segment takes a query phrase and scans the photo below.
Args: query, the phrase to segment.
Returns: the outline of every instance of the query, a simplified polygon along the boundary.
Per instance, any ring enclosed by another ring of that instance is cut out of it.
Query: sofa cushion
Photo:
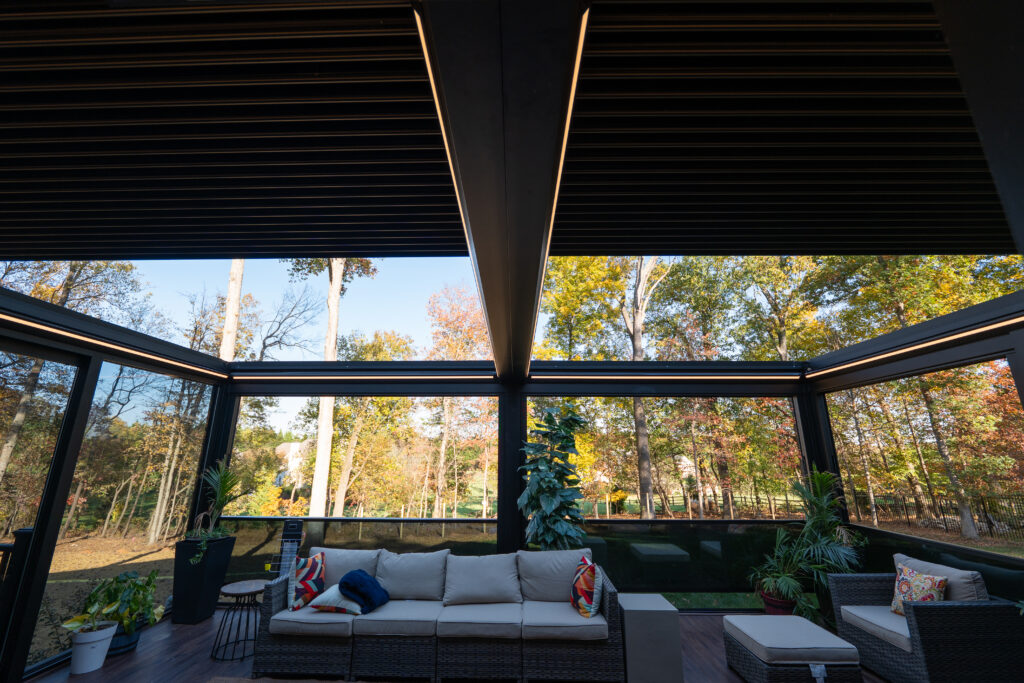
[[[943,576],[947,578],[945,600],[952,601],[967,601],[988,600],[989,596],[981,572],[959,569],[944,565],[927,562],[899,553],[893,555],[894,566],[901,564],[917,572],[935,576]]]
[[[486,603],[522,603],[522,597],[515,553],[484,556],[465,556],[447,555],[443,601],[445,605],[479,604]]]
[[[846,605],[841,607],[841,614],[843,621],[891,644],[907,652],[912,652],[912,646],[906,617],[893,613],[888,605]]]
[[[581,557],[576,569],[571,587],[571,595],[570,600],[573,605],[582,616],[589,618],[598,613],[600,609],[603,589],[603,573],[598,566],[585,557]]]
[[[777,615],[728,615],[723,618],[723,630],[740,643],[760,660],[767,663],[858,663],[859,657],[856,647],[802,617]]]
[[[324,578],[326,586],[337,585],[342,577],[350,571],[362,569],[374,577],[376,570],[380,549],[365,550],[318,547],[310,548],[310,554],[324,552]]]
[[[299,610],[293,611],[287,609],[277,613],[271,618],[268,629],[271,634],[284,635],[348,637],[352,635],[354,615],[349,614],[321,611],[306,606]]]
[[[443,606],[440,600],[433,601],[421,600],[392,600],[371,613],[355,617],[353,632],[357,635],[433,636],[436,634],[436,622]]]
[[[332,585],[310,602],[309,606],[314,609],[321,611],[346,613],[354,615],[358,615],[362,613],[362,606],[358,603],[348,598],[342,594],[338,585]]]
[[[589,618],[582,617],[567,599],[559,602],[527,600],[522,603],[523,615],[522,638],[529,639],[586,640],[603,640],[608,638],[608,626],[605,618],[601,613]]]
[[[520,602],[508,603],[468,604],[446,605],[437,620],[437,637],[445,637],[508,638],[519,639],[522,632],[522,606]]]
[[[407,553],[397,554],[384,549],[378,558],[376,577],[393,600],[442,600],[445,586],[445,567],[447,558],[450,553],[448,549],[430,553]]]
[[[569,602],[572,583],[576,568],[582,556],[592,559],[591,549],[586,548],[575,550],[551,551],[517,551],[517,562],[523,600],[562,602]]]
[[[298,610],[309,604],[311,600],[324,591],[325,587],[324,576],[324,554],[316,553],[307,558],[296,558],[293,564],[293,579],[289,581],[289,586],[293,591],[289,598],[289,609]]]

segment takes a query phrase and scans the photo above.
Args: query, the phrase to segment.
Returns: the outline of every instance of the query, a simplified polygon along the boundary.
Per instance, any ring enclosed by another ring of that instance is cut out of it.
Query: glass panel
[[[801,477],[801,461],[790,400],[777,398],[670,397],[650,398],[533,398],[529,402],[531,420],[538,420],[543,409],[570,406],[587,421],[587,426],[577,435],[578,465],[584,499],[581,503],[584,515],[597,519],[641,517],[641,502],[649,497],[655,515],[660,518],[695,519],[787,519],[801,516],[797,499],[790,492],[790,483]],[[642,442],[647,444],[652,481],[651,490],[642,492],[638,474]]]
[[[922,255],[918,256],[803,256],[553,257],[549,258],[533,356],[538,359],[587,360],[802,360],[1007,294],[1024,287],[1022,256]]]
[[[829,394],[829,410],[852,520],[861,523],[926,538],[1024,557],[1024,412],[1006,361],[999,360]]]
[[[238,360],[322,360],[328,315],[327,297],[332,295],[328,273],[337,272],[344,285],[335,302],[340,307],[338,331],[341,338],[373,337],[373,331],[383,331],[407,341],[401,354],[372,360],[483,360],[491,357],[469,257],[433,257],[429,258],[342,259],[343,269],[329,269],[328,259],[245,259],[239,272],[230,260],[176,260],[41,262],[0,262],[0,286],[214,355],[219,355],[220,333],[232,272],[241,277],[235,356]],[[192,332],[196,319],[209,322],[212,330],[199,340]]]
[[[172,589],[174,542],[184,534],[209,410],[210,387],[205,384],[157,374],[125,366],[106,363],[102,367],[46,587],[29,658],[30,665],[69,647],[68,634],[59,624],[80,611],[84,597],[99,580],[132,570],[144,576],[155,569],[158,573],[156,600],[162,604],[170,595]]]
[[[497,399],[493,397],[367,397],[339,396],[322,403],[321,398],[247,397],[242,399],[231,463],[232,469],[241,475],[245,489],[252,492],[229,506],[228,514],[254,516],[308,516],[317,453],[318,416],[322,406],[333,411],[333,430],[328,434],[331,465],[326,494],[326,517],[490,517],[496,513],[497,447]]]
[[[75,378],[76,367],[6,351],[0,351],[0,458],[0,521],[3,525],[0,539],[10,542],[14,529],[35,526],[39,503],[68,401],[68,395]]]

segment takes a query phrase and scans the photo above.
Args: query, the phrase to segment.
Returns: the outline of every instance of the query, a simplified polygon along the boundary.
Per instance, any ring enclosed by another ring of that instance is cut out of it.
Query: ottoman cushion
[[[837,636],[801,617],[768,615],[728,615],[723,618],[723,629],[760,660],[770,664],[806,664],[813,663],[836,664],[856,664],[860,661],[857,649]]]

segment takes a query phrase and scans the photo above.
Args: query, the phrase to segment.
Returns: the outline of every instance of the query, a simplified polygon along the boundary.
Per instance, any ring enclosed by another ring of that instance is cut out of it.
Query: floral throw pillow
[[[590,618],[599,612],[603,587],[603,575],[600,568],[583,555],[575,571],[571,589],[570,600],[572,604],[583,617]]]
[[[903,601],[942,601],[944,595],[948,577],[931,576],[914,570],[902,564],[898,564],[895,588],[891,609],[894,613],[903,615]]]
[[[322,552],[307,558],[296,558],[293,568],[294,576],[294,586],[293,593],[290,597],[289,610],[299,610],[307,604],[324,590],[324,556]]]

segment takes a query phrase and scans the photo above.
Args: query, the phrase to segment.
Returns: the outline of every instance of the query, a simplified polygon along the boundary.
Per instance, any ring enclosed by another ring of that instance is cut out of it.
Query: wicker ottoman
[[[728,664],[749,683],[861,683],[862,679],[857,649],[837,636],[801,617],[765,615],[728,615],[723,618],[723,632]]]

